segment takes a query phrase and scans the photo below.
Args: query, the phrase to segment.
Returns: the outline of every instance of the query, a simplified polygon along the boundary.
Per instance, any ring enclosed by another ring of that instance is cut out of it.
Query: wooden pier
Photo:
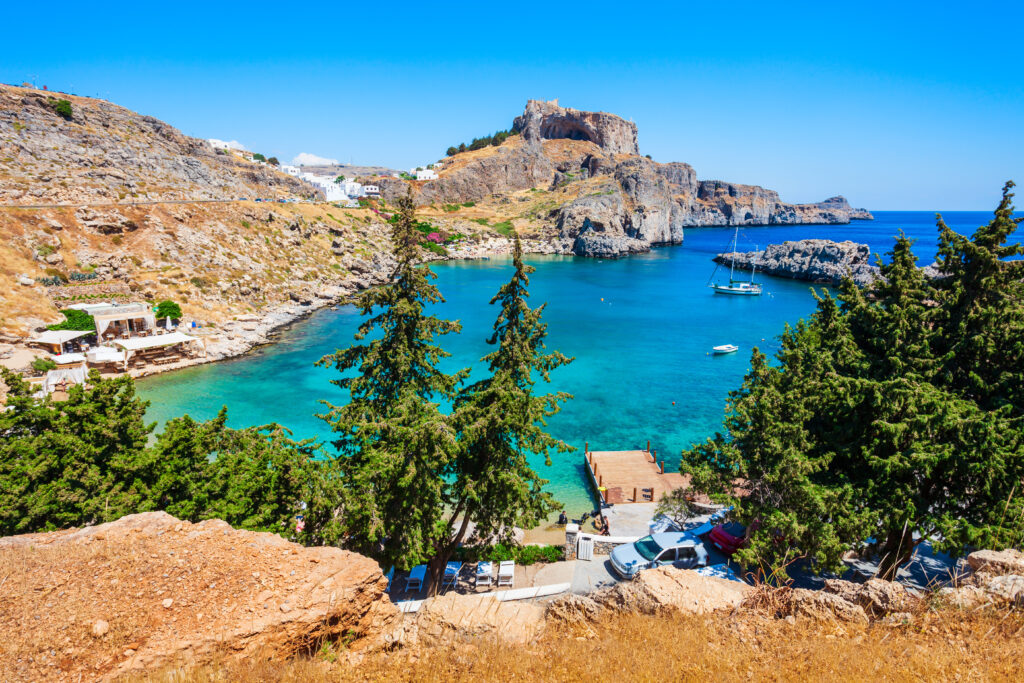
[[[658,502],[665,493],[688,485],[689,477],[676,472],[666,472],[664,460],[658,461],[657,452],[651,451],[649,441],[646,450],[614,451],[589,451],[589,444],[585,445],[584,456],[587,470],[595,487],[606,503],[612,504]]]

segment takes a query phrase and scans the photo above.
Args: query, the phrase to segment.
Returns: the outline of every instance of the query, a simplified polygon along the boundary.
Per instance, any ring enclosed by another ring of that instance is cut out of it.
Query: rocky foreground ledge
[[[779,277],[838,285],[848,275],[860,286],[867,286],[879,276],[879,268],[871,263],[871,252],[868,245],[849,241],[837,242],[820,238],[768,245],[764,250],[718,254],[713,260],[717,263],[749,271],[756,267],[757,272]]]
[[[273,534],[235,530],[223,521],[183,522],[163,512],[148,512],[93,527],[0,538],[0,680],[93,681],[195,665],[223,666],[255,658],[281,660],[314,653],[325,640],[345,642],[345,666],[356,665],[365,652],[419,648],[496,636],[513,648],[535,643],[551,625],[600,622],[616,613],[757,613],[765,618],[868,625],[875,622],[913,624],[922,612],[933,607],[965,609],[1024,607],[1024,555],[1017,551],[976,551],[948,586],[927,594],[874,578],[862,584],[828,579],[821,590],[757,587],[669,567],[642,572],[637,579],[583,595],[564,595],[546,603],[498,602],[493,595],[449,594],[423,603],[417,613],[402,614],[385,593],[387,581],[377,564],[364,556],[330,547],[305,548]]]

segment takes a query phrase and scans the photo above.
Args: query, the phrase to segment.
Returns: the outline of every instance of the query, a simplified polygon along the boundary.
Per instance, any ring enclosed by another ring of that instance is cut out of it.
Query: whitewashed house
[[[279,169],[287,174],[294,177],[298,177],[301,172],[300,168],[295,166],[289,165],[281,165]]]
[[[415,174],[416,180],[420,181],[433,180],[438,178],[437,172],[432,169],[421,169],[417,170]]]
[[[380,191],[379,186],[375,185],[364,185],[363,190],[364,196],[379,197],[380,195]]]

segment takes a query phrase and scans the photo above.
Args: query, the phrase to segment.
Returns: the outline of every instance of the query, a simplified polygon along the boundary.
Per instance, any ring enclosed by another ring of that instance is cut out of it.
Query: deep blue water
[[[556,497],[577,513],[589,506],[579,455],[586,440],[595,451],[638,448],[648,441],[676,467],[680,450],[713,434],[721,425],[727,393],[741,383],[754,345],[770,355],[784,326],[808,315],[814,307],[810,284],[766,277],[764,297],[717,297],[705,286],[714,267],[710,259],[730,244],[732,228],[688,229],[684,244],[618,260],[601,260],[566,257],[527,257],[537,270],[531,279],[531,305],[547,302],[548,347],[575,357],[573,364],[554,372],[552,388],[576,395],[550,423],[551,432],[580,450],[566,455],[554,454],[551,468],[535,462]],[[285,332],[278,343],[242,358],[140,380],[139,393],[152,402],[148,416],[161,422],[185,412],[200,420],[212,417],[223,404],[228,407],[231,426],[246,426],[277,422],[293,430],[296,436],[329,438],[329,431],[317,417],[318,399],[343,400],[342,392],[328,382],[333,372],[312,366],[320,356],[351,343],[360,316],[350,307],[319,312]],[[447,300],[436,312],[463,322],[462,334],[445,337],[442,344],[453,355],[446,368],[473,366],[490,349],[485,342],[498,311],[487,303],[511,271],[508,260],[435,263],[438,285]],[[868,243],[876,253],[885,253],[900,229],[917,241],[915,250],[922,265],[933,262],[936,241],[934,214],[927,212],[878,212],[875,221],[859,221],[848,225],[741,228],[740,249],[812,237]],[[989,212],[951,212],[942,214],[950,226],[966,235],[992,218]],[[708,355],[712,346],[727,343],[740,345],[739,353],[716,357]]]

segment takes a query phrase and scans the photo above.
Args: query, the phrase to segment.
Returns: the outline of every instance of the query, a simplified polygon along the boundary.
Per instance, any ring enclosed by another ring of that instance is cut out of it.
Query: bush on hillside
[[[33,370],[39,373],[44,373],[57,368],[56,362],[49,358],[34,358],[31,364]]]
[[[173,320],[179,320],[182,316],[180,305],[170,300],[163,300],[156,305],[155,317],[159,319],[171,318]]]
[[[490,146],[498,146],[510,137],[520,133],[514,130],[497,131],[495,134],[473,139],[469,145],[462,143],[457,147],[453,146],[449,147],[446,152],[447,156],[453,156],[460,152],[477,150]]]
[[[66,120],[71,120],[73,116],[73,111],[71,102],[65,99],[58,99],[50,97],[47,102],[48,105],[57,115]]]
[[[63,322],[48,326],[49,330],[93,331],[96,329],[94,317],[84,311],[73,309],[69,309],[61,311],[65,318]]]

